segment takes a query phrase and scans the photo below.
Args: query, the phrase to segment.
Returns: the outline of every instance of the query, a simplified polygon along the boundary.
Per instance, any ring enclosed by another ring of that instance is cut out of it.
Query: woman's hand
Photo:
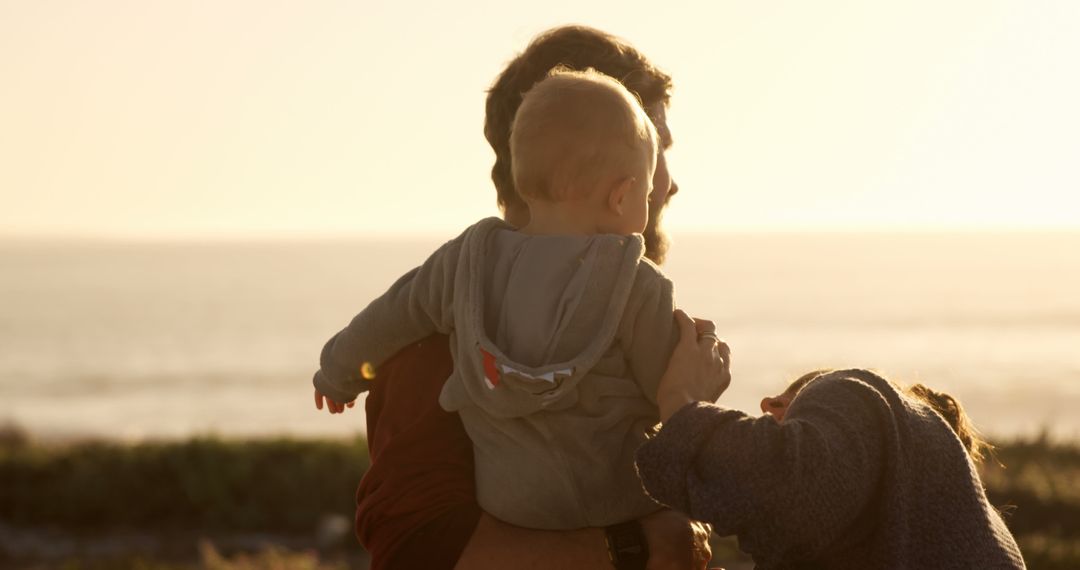
[[[669,361],[668,367],[658,386],[657,397],[661,422],[666,421],[679,409],[687,404],[699,401],[714,402],[730,385],[730,348],[716,337],[714,324],[706,320],[693,320],[681,310],[675,310],[675,317],[680,330],[680,340]]]

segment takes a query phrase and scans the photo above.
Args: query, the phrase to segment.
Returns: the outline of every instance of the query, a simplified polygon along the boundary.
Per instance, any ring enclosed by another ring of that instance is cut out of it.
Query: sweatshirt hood
[[[480,359],[488,389],[506,385],[499,400],[522,398],[514,413],[527,413],[559,403],[570,406],[573,402],[561,398],[574,392],[573,388],[613,343],[644,251],[644,241],[640,235],[528,235],[513,230],[499,219],[480,226],[462,252],[467,262],[460,265],[464,296],[458,298],[457,333],[476,339],[476,352],[470,357]]]

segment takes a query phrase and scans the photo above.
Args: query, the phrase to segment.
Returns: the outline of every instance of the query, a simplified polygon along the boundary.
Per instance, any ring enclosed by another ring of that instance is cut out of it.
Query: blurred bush
[[[1001,510],[1005,521],[1016,537],[1030,570],[1074,570],[1080,568],[1080,444],[1054,441],[1044,435],[1030,440],[1014,440],[999,445],[996,452],[998,462],[989,459],[980,471],[991,503]]]
[[[368,464],[365,441],[303,441],[288,439],[233,441],[214,438],[200,438],[183,442],[128,445],[104,442],[57,445],[13,445],[0,447],[0,517],[7,525],[60,527],[76,531],[114,527],[148,529],[187,529],[284,532],[311,531],[328,513],[352,517],[355,487]]]
[[[127,445],[116,443],[40,444],[13,426],[0,431],[0,523],[16,527],[50,527],[72,532],[107,532],[110,528],[137,529],[148,532],[178,530],[240,532],[310,533],[331,516],[352,517],[355,487],[368,465],[364,440],[303,440],[281,439],[244,441],[208,438],[179,442]],[[997,450],[998,463],[991,459],[981,469],[991,503],[998,507],[1017,538],[1031,570],[1080,569],[1080,444],[1055,442],[1043,437],[1002,443]],[[731,539],[718,539],[719,550],[729,549],[733,558],[740,558]],[[209,566],[208,557],[203,551],[203,566]],[[285,566],[305,566],[308,561]]]
[[[169,561],[140,555],[136,555],[114,558],[81,559],[75,558],[64,560],[48,566],[34,564],[27,567],[36,570],[42,568],[53,567],[62,570],[115,570],[119,568],[138,570],[348,570],[349,566],[345,561],[327,562],[320,559],[316,552],[294,552],[274,546],[268,546],[252,553],[241,553],[231,556],[223,555],[210,541],[202,541],[198,546],[199,553],[197,560],[186,562]]]
[[[26,447],[31,443],[31,439],[28,433],[22,428],[16,424],[10,422],[0,423],[0,450],[6,450]]]

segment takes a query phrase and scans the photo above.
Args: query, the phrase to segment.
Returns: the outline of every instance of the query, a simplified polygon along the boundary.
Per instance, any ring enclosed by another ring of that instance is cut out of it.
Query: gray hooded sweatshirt
[[[634,453],[658,424],[655,390],[678,338],[672,284],[644,255],[643,239],[639,235],[531,236],[517,232],[496,217],[482,220],[436,251],[424,264],[403,276],[325,345],[314,384],[322,393],[338,402],[350,401],[367,388],[361,369],[368,363],[377,374],[378,366],[404,347],[435,332],[450,334],[455,368],[439,396],[442,408],[458,412],[474,446],[478,503],[485,511],[506,522],[529,528],[566,529],[608,525],[640,517],[660,508],[644,493],[633,464]]]

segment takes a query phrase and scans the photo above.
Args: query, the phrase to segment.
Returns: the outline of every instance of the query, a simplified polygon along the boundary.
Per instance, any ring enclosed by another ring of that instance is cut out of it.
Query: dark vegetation
[[[15,429],[0,430],[0,566],[20,568],[115,568],[173,569],[340,568],[363,565],[363,555],[350,533],[355,486],[367,465],[364,440],[304,440],[278,439],[239,441],[205,437],[181,442],[125,444],[107,442],[37,443]],[[1080,446],[1037,438],[1000,443],[996,455],[1003,466],[990,459],[982,471],[991,502],[1002,510],[1032,570],[1080,569]],[[716,540],[717,557],[733,562],[739,558],[731,539]]]
[[[1028,565],[1032,570],[1060,570],[1080,568],[1080,442],[1054,442],[1045,437],[1013,441],[998,445],[997,454],[998,464],[992,460],[981,470],[989,499],[1003,514],[1007,523],[1017,538]]]

